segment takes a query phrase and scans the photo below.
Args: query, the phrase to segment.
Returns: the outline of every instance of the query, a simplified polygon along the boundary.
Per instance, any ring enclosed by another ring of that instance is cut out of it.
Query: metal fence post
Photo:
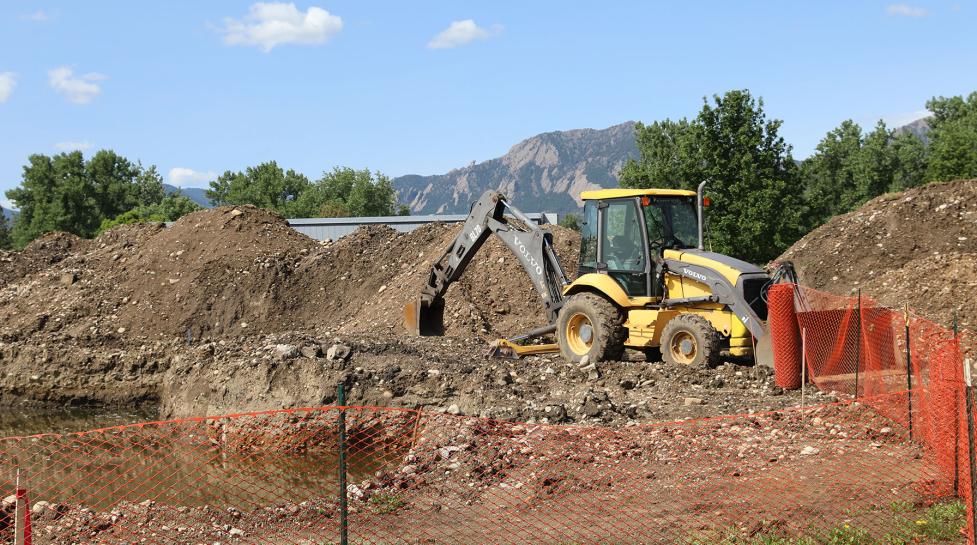
[[[862,332],[861,301],[861,289],[858,288],[857,293],[856,316],[856,359],[854,383],[854,399],[858,399],[859,372],[861,355]]]
[[[975,453],[975,436],[973,415],[972,382],[971,373],[968,365],[964,363],[964,389],[967,425],[968,441],[969,483],[968,497],[969,525],[970,534],[973,538],[977,524],[975,524],[975,512],[977,512],[977,494],[975,494],[975,487],[977,487],[977,453]]]
[[[913,441],[913,397],[912,370],[911,347],[910,320],[908,301],[904,308],[905,328],[905,338],[906,344],[905,348],[906,366],[907,394],[908,416],[908,430],[910,443]]]
[[[806,328],[802,328],[801,333],[801,386],[801,407],[803,410],[805,406],[806,388],[806,383],[807,381],[806,376],[807,372],[806,367]]]
[[[339,409],[338,423],[339,427],[339,477],[340,532],[340,545],[348,545],[348,500],[346,446],[345,392],[343,384],[339,384],[337,394]]]

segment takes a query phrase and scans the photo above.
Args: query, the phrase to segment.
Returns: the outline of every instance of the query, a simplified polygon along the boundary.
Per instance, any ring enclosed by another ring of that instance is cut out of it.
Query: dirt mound
[[[419,293],[432,263],[456,235],[461,226],[429,225],[407,234],[382,226],[365,227],[335,243],[321,244],[291,229],[281,217],[262,209],[248,206],[219,208],[192,213],[165,229],[161,224],[124,224],[89,242],[63,235],[46,237],[12,258],[10,270],[25,271],[0,294],[1,337],[6,340],[24,339],[38,333],[59,333],[75,339],[112,343],[128,337],[210,339],[259,333],[322,329],[359,333],[403,334],[402,307]],[[448,335],[512,335],[544,323],[540,300],[517,261],[499,240],[492,238],[474,259],[464,277],[446,294],[446,322]],[[553,227],[559,253],[568,271],[575,271],[579,237],[574,231]],[[25,263],[49,263],[31,274]]]
[[[945,325],[951,324],[955,318],[959,327],[973,331],[977,330],[977,309],[973,304],[977,288],[977,254],[952,252],[912,260],[900,268],[890,270],[871,279],[863,285],[863,290],[887,306],[899,308],[907,302],[912,310]]]
[[[947,324],[953,311],[967,312],[966,305],[960,306],[974,296],[974,269],[964,266],[977,252],[977,180],[960,180],[944,183],[933,183],[900,193],[888,194],[873,199],[855,211],[832,219],[797,242],[778,259],[794,261],[803,284],[839,294],[848,294],[856,287],[890,305],[901,306],[907,301],[930,317]],[[977,324],[977,310],[972,310],[963,320],[970,324]]]
[[[517,259],[497,237],[491,237],[470,263],[463,276],[451,286],[445,296],[445,334],[451,336],[482,335],[486,337],[510,336],[545,324],[544,310],[540,298]],[[356,314],[340,329],[344,332],[366,333],[380,329],[402,334],[403,307],[416,298],[427,279],[431,267],[457,235],[461,227],[430,224],[408,234],[389,235],[384,244],[359,244],[361,238],[375,235],[375,228],[361,229],[349,237],[340,240],[337,246],[363,248],[360,255],[367,263],[369,271],[382,271],[386,274],[365,274],[374,281],[365,289],[355,291],[354,296],[361,306]],[[568,274],[575,274],[579,249],[579,233],[557,226],[546,226],[553,234],[557,253]]]
[[[44,235],[31,242],[22,251],[12,252],[0,252],[0,286],[15,282],[30,274],[34,274],[60,262],[73,253],[85,250],[91,242],[68,233],[62,232],[53,232]]]

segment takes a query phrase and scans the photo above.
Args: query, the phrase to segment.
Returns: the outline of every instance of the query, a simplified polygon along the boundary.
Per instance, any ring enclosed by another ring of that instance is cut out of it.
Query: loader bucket
[[[754,349],[754,356],[756,365],[767,367],[773,370],[774,366],[774,359],[771,335],[769,333],[758,339]]]
[[[439,298],[430,303],[419,297],[404,307],[404,326],[409,334],[420,336],[439,336],[444,334],[444,325],[443,320],[444,304],[443,299]]]

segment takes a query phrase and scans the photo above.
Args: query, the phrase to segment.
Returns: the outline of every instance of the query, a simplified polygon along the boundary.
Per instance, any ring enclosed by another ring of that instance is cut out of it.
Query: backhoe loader
[[[621,360],[626,348],[644,351],[648,358],[693,366],[712,366],[724,355],[740,358],[753,357],[759,363],[773,366],[769,346],[765,292],[772,279],[762,268],[703,248],[704,182],[697,191],[666,189],[608,189],[584,192],[578,277],[570,282],[554,251],[551,233],[540,228],[496,191],[486,191],[475,203],[459,235],[432,267],[428,279],[419,296],[405,307],[404,323],[408,331],[418,335],[443,335],[444,295],[450,284],[463,274],[467,265],[490,235],[497,235],[519,260],[542,299],[548,324],[519,336],[495,342],[494,355],[513,357],[559,351],[569,362]],[[523,340],[555,333],[556,343],[525,345]]]

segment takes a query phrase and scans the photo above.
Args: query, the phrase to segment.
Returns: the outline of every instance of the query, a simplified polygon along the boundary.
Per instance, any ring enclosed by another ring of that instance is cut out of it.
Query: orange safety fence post
[[[795,309],[794,298],[795,288],[794,284],[785,283],[771,286],[768,292],[768,320],[773,350],[775,383],[780,387],[786,390],[795,390],[801,387],[803,378],[801,376],[801,341]]]
[[[15,528],[14,545],[32,545],[31,507],[28,495],[26,473],[18,469],[16,473],[15,482]]]

